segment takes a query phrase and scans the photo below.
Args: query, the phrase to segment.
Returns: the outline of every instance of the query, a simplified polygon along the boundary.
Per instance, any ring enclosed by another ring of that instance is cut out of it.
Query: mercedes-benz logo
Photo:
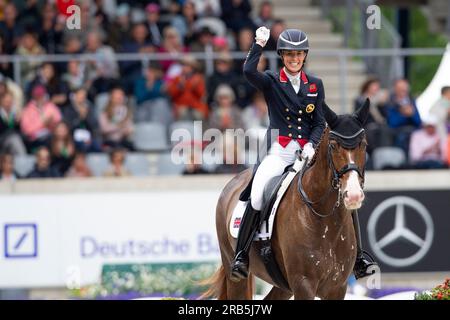
[[[387,264],[396,267],[404,267],[412,265],[416,263],[423,258],[431,246],[434,234],[434,228],[431,216],[426,208],[419,202],[412,198],[404,196],[397,196],[388,199],[379,204],[374,210],[369,219],[367,228],[370,246],[378,258]],[[392,243],[401,238],[415,245],[420,249],[411,256],[404,258],[398,258],[390,256],[383,251],[383,248]],[[423,239],[408,228],[405,218],[405,206],[409,206],[420,215],[426,227],[425,239]],[[376,233],[376,227],[380,218],[389,208],[395,206],[395,220],[394,229],[389,232],[380,239],[377,240]]]

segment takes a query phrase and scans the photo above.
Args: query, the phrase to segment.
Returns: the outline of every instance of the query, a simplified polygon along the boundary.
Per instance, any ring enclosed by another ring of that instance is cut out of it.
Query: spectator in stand
[[[226,133],[224,136],[222,156],[222,164],[218,165],[215,169],[214,173],[219,174],[236,174],[248,168],[245,164],[245,152],[242,151],[243,146],[236,142],[235,138],[234,133]],[[236,140],[239,141],[239,139]]]
[[[93,95],[101,93],[108,92],[115,83],[119,75],[119,71],[117,62],[115,58],[115,54],[112,48],[102,44],[101,35],[99,32],[92,32],[87,35],[86,53],[92,54],[96,57],[93,60],[87,61],[87,85],[91,87],[91,92]]]
[[[174,16],[170,19],[170,25],[176,29],[181,38],[184,45],[189,46],[194,38],[195,28],[195,22],[197,18],[194,5],[191,0],[187,0],[182,4],[181,11],[178,15]]]
[[[4,75],[0,74],[0,96],[1,96],[8,91],[12,94],[16,111],[22,111],[22,109],[24,105],[24,96],[22,88],[12,80]]]
[[[21,25],[26,26],[32,27],[34,29],[38,29],[40,25],[41,21],[41,13],[38,6],[38,0],[28,0],[24,1],[12,1],[15,2],[22,2],[18,8],[19,9],[19,14],[17,20]]]
[[[17,47],[16,54],[23,56],[27,56],[40,55],[45,54],[45,49],[41,46],[37,40],[37,36],[34,31],[29,30],[24,33],[20,39],[19,47]],[[20,65],[21,77],[23,86],[29,83],[33,78],[42,61],[38,59],[34,60],[21,61]]]
[[[271,1],[263,1],[260,3],[258,15],[254,20],[254,24],[258,27],[264,26],[270,29],[275,20],[273,14],[273,5]]]
[[[191,0],[195,7],[195,11],[197,16],[200,17],[220,17],[221,15],[221,5],[219,0]]]
[[[153,60],[146,69],[143,76],[137,79],[135,83],[134,92],[137,104],[135,111],[135,122],[158,122],[168,126],[173,122],[173,113],[171,105],[166,93],[165,84],[163,80],[163,73],[162,68],[159,62]]]
[[[43,145],[49,145],[51,132],[62,119],[61,113],[57,106],[48,100],[47,93],[45,87],[39,84],[32,89],[32,99],[26,106],[23,111],[20,124],[22,132],[25,138],[25,142],[29,151],[33,151],[33,149]]]
[[[370,155],[374,149],[381,146],[391,146],[393,143],[393,137],[390,128],[387,126],[386,117],[387,112],[385,107],[389,97],[388,91],[381,89],[379,79],[370,76],[363,84],[361,88],[360,96],[356,98],[354,105],[354,110],[358,110],[365,102],[368,97],[370,100],[369,114],[365,125],[366,137],[368,141],[367,151]]]
[[[176,29],[173,27],[169,26],[164,29],[163,34],[162,46],[158,50],[158,52],[165,53],[173,54],[174,55],[188,52],[188,48],[183,46],[182,40]],[[175,58],[171,59],[170,58],[161,61],[164,73],[168,73],[167,77],[172,78],[171,73],[177,73],[179,68],[177,65],[175,66],[176,70],[175,71],[168,69],[174,64],[178,61]]]
[[[202,154],[202,147],[200,142],[200,144],[192,143],[191,146],[189,154],[186,157],[186,165],[184,170],[182,174],[185,175],[207,174],[208,174],[208,171],[207,171],[203,168],[201,164]]]
[[[45,86],[51,102],[58,106],[62,110],[68,100],[69,88],[67,84],[56,73],[55,68],[53,64],[49,62],[44,62],[38,71],[36,76],[30,84],[29,88],[34,88],[38,84]],[[27,96],[30,96],[29,91]]]
[[[155,47],[147,40],[148,31],[144,23],[139,24],[135,24],[132,29],[132,37],[131,41],[125,42],[120,50],[125,53],[150,53],[155,52]],[[142,63],[139,61],[123,61],[120,63],[121,75],[122,73],[121,82],[127,94],[132,92],[133,83],[135,79],[141,75],[142,71]]]
[[[279,36],[287,27],[283,19],[275,19],[272,24],[272,26],[270,29],[270,37],[265,47],[267,51],[276,51],[277,45],[277,41],[279,37]]]
[[[252,98],[252,102],[243,110],[242,115],[242,120],[244,128],[249,138],[248,150],[254,154],[258,154],[259,146],[263,145],[263,142],[265,138],[269,124],[268,108],[262,92],[256,90]]]
[[[162,38],[163,31],[167,25],[160,20],[160,6],[155,3],[150,3],[145,7],[146,17],[146,23],[148,31],[148,37],[149,42],[158,47],[162,45],[163,37]]]
[[[214,101],[214,95],[218,86],[221,84],[227,84],[232,86],[235,94],[236,94],[236,90],[234,86],[240,82],[240,77],[238,73],[234,71],[232,56],[228,53],[222,53],[219,58],[215,62],[215,70],[213,74],[208,77],[207,82],[208,104],[211,105]]]
[[[163,21],[164,20],[170,21],[170,23],[172,23],[172,19],[175,17],[179,16],[181,13],[181,8],[182,2],[177,0],[168,0],[167,11],[164,15]]]
[[[174,25],[177,29],[183,42],[186,46],[190,46],[190,45],[195,38],[195,25],[197,18],[196,12],[195,11],[195,7],[194,3],[190,0],[186,0],[183,5],[182,10],[182,24],[179,28],[177,25]]]
[[[88,42],[88,37],[94,33],[98,34],[101,38],[106,36],[106,32],[99,23],[100,21],[95,18],[95,8],[93,5],[91,0],[83,0],[78,2],[80,9],[80,28],[73,28],[69,29],[67,27],[63,29],[63,42],[70,38],[77,38],[79,42],[84,44]]]
[[[12,154],[8,153],[2,153],[4,154],[0,154],[0,183],[3,182],[14,182],[18,179],[20,178],[20,177],[14,169],[14,157]]]
[[[216,36],[213,40],[213,50],[216,52],[228,53],[230,52],[230,48],[228,40],[226,37]]]
[[[125,167],[126,152],[124,149],[119,148],[112,150],[110,153],[110,167],[105,171],[104,176],[109,177],[121,177],[130,176],[131,174]]]
[[[224,131],[227,129],[234,129],[243,128],[241,109],[235,104],[235,95],[232,89],[228,84],[222,84],[217,87],[214,97],[215,102],[213,106],[213,110],[210,117],[210,127],[220,129],[218,130]]]
[[[256,91],[253,96],[252,103],[245,108],[242,117],[245,130],[252,129],[261,129],[264,135],[269,125],[269,121],[267,105],[262,92]]]
[[[450,86],[444,86],[441,90],[441,98],[432,106],[430,110],[430,114],[434,115],[437,119],[438,122],[437,127],[438,132],[442,140],[446,141],[449,135],[450,131]]]
[[[111,92],[109,101],[105,109],[101,114],[99,119],[100,125],[100,129],[106,150],[110,150],[112,148],[125,148],[129,150],[133,150],[133,146],[130,140],[133,132],[133,118],[131,108],[127,105],[124,91],[120,88],[114,88]]]
[[[421,120],[415,101],[411,95],[409,89],[409,82],[405,79],[400,79],[395,81],[394,86],[394,91],[386,107],[387,111],[387,120],[389,127],[393,129],[395,138],[393,143],[404,150],[406,155],[408,153],[410,136],[413,131],[419,129],[421,125]]]
[[[68,177],[72,177],[81,178],[92,177],[92,173],[87,164],[86,159],[86,154],[81,152],[77,152],[75,155],[71,166],[67,172],[65,176]]]
[[[58,171],[51,167],[51,156],[49,150],[46,146],[42,146],[37,149],[35,155],[36,159],[36,163],[33,169],[27,176],[27,178],[56,178],[60,177]]]
[[[109,28],[108,37],[108,44],[117,52],[119,51],[123,43],[130,40],[131,29],[130,8],[129,4],[123,3],[118,6],[115,19],[112,23]]]
[[[250,49],[253,43],[254,37],[254,33],[253,29],[248,27],[243,27],[245,28],[240,29],[238,33],[238,49],[243,52],[248,52]]]
[[[14,76],[13,75],[12,64],[7,62],[0,62],[0,74],[10,77]],[[2,55],[6,54],[5,49],[4,36],[0,31],[0,55]]]
[[[175,107],[175,115],[177,120],[202,120],[207,118],[208,114],[208,107],[206,103],[206,92],[204,76],[198,72],[198,62],[192,55],[185,55],[181,62],[182,66],[182,71],[180,75],[173,79],[168,84],[168,95],[170,96]]]
[[[110,23],[109,15],[107,13],[105,9],[105,4],[104,0],[94,0],[95,4],[94,3],[95,9],[94,15],[95,25],[103,30],[108,30]]]
[[[243,53],[247,53],[249,52],[254,40],[254,34],[253,29],[248,28],[244,28],[239,31],[237,38],[237,44],[238,48],[237,49]],[[239,74],[243,73],[242,72],[245,59],[237,59],[234,64],[236,72]]]
[[[48,54],[60,53],[62,48],[60,48],[62,41],[63,35],[63,31],[66,26],[64,17],[58,15],[57,9],[54,3],[46,2],[43,7],[41,11],[42,16],[42,20],[39,26],[37,26],[39,43],[41,44]]]
[[[409,152],[411,164],[417,169],[434,169],[445,168],[447,161],[446,140],[442,140],[437,130],[438,119],[433,115],[429,115],[423,122],[423,128],[412,133],[410,142],[410,152]]]
[[[10,2],[5,6],[4,11],[4,20],[0,22],[0,33],[2,36],[4,47],[4,52],[7,54],[14,54],[19,43],[19,38],[23,33],[23,29],[21,25],[17,23],[16,18],[17,20],[17,11],[16,7],[14,3]]]
[[[195,32],[195,41],[191,43],[190,48],[191,51],[196,52],[203,52],[206,50],[212,50],[213,46],[213,42],[215,34],[211,29],[211,28],[207,26],[204,26]]]
[[[222,53],[216,61],[214,73],[209,77],[207,82],[208,92],[208,104],[212,103],[214,98],[214,94],[217,88],[220,84],[225,83],[231,86],[236,96],[236,104],[242,109],[250,103],[252,96],[256,90],[250,83],[240,76],[240,73],[235,71],[234,66],[234,62],[229,53]]]
[[[69,125],[72,134],[76,149],[83,152],[100,152],[101,150],[99,129],[99,125],[97,117],[92,104],[87,98],[87,90],[81,87],[74,90],[71,94],[69,104],[64,110],[64,119]]]
[[[51,148],[50,149],[52,158],[51,165],[58,173],[60,176],[64,176],[67,171],[71,165],[73,158],[75,154],[75,147],[69,127],[65,122],[59,122],[55,128],[52,134],[51,143]]]
[[[67,73],[63,74],[62,79],[67,85],[69,90],[74,90],[85,85],[86,83],[86,65],[84,62],[76,60],[70,60],[67,65]]]
[[[68,37],[63,41],[64,53],[69,54],[76,54],[83,53],[83,47],[81,42],[79,38],[72,36],[70,37]]]
[[[250,16],[252,8],[249,0],[221,0],[222,14],[222,19],[225,23],[227,27],[237,34],[241,29],[245,27],[253,29],[256,28]]]
[[[8,152],[14,155],[26,155],[26,148],[22,139],[20,131],[21,110],[16,107],[13,96],[8,90],[0,98],[0,152]]]
[[[5,17],[4,16],[5,6],[6,8],[7,2],[4,0],[0,0],[0,21],[4,21]]]

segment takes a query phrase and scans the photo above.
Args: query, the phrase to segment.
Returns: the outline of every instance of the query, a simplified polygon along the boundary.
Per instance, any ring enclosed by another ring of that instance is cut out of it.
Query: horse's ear
[[[366,98],[366,99],[362,107],[355,111],[355,114],[354,114],[358,120],[361,124],[362,125],[364,125],[366,122],[369,114],[370,102],[369,98]]]
[[[334,111],[330,109],[326,103],[324,101],[322,105],[323,106],[323,110],[325,119],[331,129],[333,129],[337,123],[338,117]]]

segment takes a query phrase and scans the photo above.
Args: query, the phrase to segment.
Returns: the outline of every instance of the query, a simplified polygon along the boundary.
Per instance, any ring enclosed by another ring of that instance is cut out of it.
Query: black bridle
[[[361,187],[364,188],[364,168],[360,169],[355,163],[348,163],[338,170],[335,167],[332,157],[332,147],[330,143],[328,143],[327,150],[327,159],[328,165],[332,173],[331,188],[317,201],[311,201],[303,188],[302,180],[305,173],[312,165],[304,165],[300,173],[299,182],[299,191],[303,200],[310,210],[316,215],[320,217],[326,217],[331,216],[340,205],[341,195],[341,178],[348,172],[355,171],[362,180]],[[361,142],[364,137],[364,129],[360,129],[358,132],[350,136],[345,136],[334,131],[330,131],[329,136],[329,141],[334,140],[346,148],[353,149]],[[314,209],[313,205],[322,203],[324,199],[328,197],[333,191],[337,191],[337,199],[330,214],[321,214]]]

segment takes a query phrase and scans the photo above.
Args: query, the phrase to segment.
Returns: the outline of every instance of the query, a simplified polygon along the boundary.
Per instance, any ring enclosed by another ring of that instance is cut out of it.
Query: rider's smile
[[[283,54],[283,59],[286,69],[290,74],[295,75],[300,71],[303,65],[304,61],[306,57],[306,52],[304,51],[284,51]]]

